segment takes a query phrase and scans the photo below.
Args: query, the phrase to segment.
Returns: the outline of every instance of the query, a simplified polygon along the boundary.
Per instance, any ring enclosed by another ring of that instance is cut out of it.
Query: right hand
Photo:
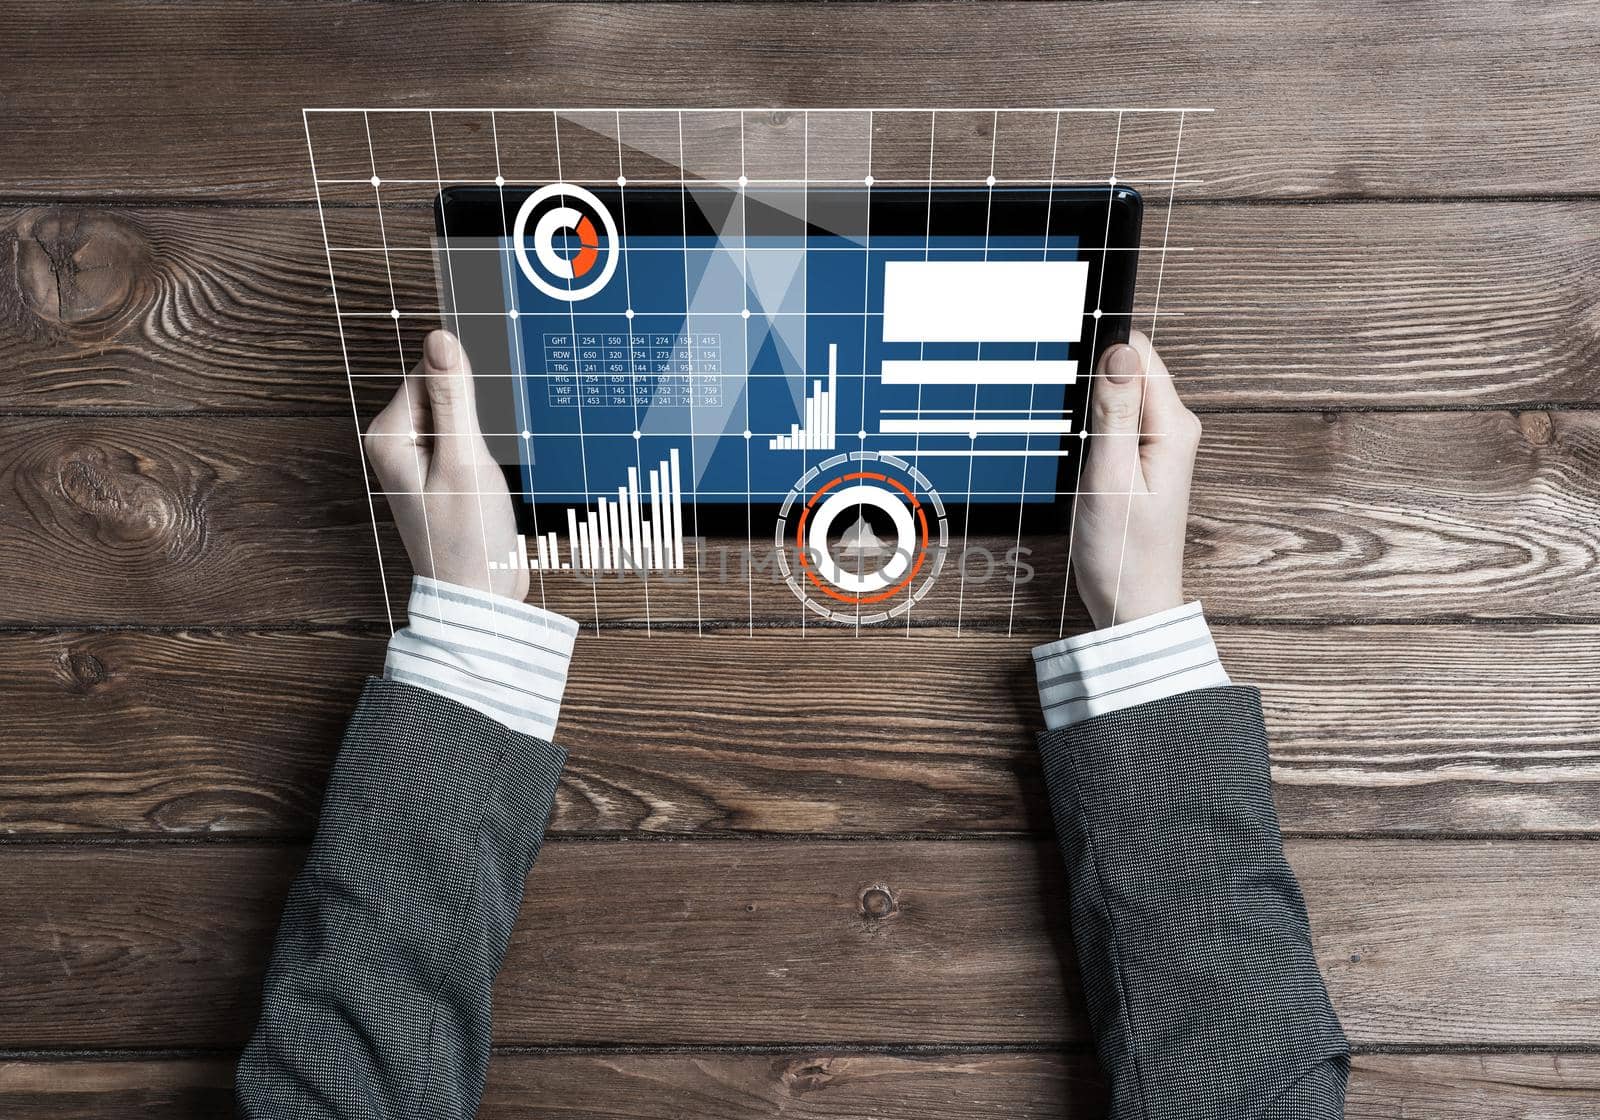
[[[1199,419],[1181,403],[1170,374],[1146,335],[1134,330],[1127,345],[1113,346],[1103,355],[1091,391],[1092,422],[1076,505],[1072,561],[1080,595],[1097,629],[1146,616],[1183,604],[1182,570],[1190,486],[1201,430]]]

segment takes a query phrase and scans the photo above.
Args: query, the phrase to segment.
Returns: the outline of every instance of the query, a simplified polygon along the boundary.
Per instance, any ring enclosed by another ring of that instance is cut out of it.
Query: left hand
[[[409,373],[391,401],[373,421],[363,439],[365,453],[387,498],[414,570],[421,575],[523,601],[529,588],[529,572],[518,569],[490,570],[488,560],[504,561],[516,546],[516,517],[504,475],[487,447],[478,420],[470,362],[456,337],[439,329],[424,339],[423,358]]]

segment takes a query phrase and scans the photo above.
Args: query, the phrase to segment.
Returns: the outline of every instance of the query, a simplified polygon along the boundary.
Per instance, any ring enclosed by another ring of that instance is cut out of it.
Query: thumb
[[[1119,344],[1106,351],[1094,379],[1090,431],[1105,435],[1129,434],[1139,430],[1139,413],[1144,395],[1144,362],[1139,361],[1139,352],[1126,344]]]
[[[1142,406],[1144,364],[1135,348],[1124,343],[1112,347],[1103,355],[1092,391],[1091,433],[1120,434],[1137,433],[1140,429],[1140,417]]]
[[[1103,356],[1092,386],[1088,446],[1082,473],[1082,489],[1088,492],[1118,492],[1127,490],[1137,462],[1144,366],[1136,350],[1128,345],[1119,344],[1109,349]]]
[[[461,461],[469,457],[478,439],[478,425],[470,365],[458,339],[447,331],[435,330],[424,339],[422,367],[430,409],[435,454],[447,460]]]

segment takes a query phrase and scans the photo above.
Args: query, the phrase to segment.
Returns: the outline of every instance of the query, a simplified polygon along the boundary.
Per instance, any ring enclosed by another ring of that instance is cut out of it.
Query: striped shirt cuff
[[[1200,689],[1230,684],[1197,600],[1169,610],[1035,648],[1033,652],[1037,681],[1047,729],[1056,730],[1114,711]]]
[[[419,576],[414,578],[409,605],[409,625],[391,636],[385,666],[385,678],[424,688],[473,709],[518,732],[548,740],[554,735],[578,624],[564,616],[482,591]]]

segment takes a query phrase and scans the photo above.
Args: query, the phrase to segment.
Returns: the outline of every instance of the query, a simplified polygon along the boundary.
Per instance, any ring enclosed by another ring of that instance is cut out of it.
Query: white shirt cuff
[[[524,734],[549,740],[554,734],[578,624],[567,617],[490,593],[416,575],[409,603],[409,625],[391,636],[385,667],[386,678],[421,687],[456,701]]]
[[[1035,648],[1033,654],[1046,727],[1053,730],[1079,723],[1099,715],[1202,688],[1229,685],[1231,681],[1224,670],[1198,600],[1176,608]]]

